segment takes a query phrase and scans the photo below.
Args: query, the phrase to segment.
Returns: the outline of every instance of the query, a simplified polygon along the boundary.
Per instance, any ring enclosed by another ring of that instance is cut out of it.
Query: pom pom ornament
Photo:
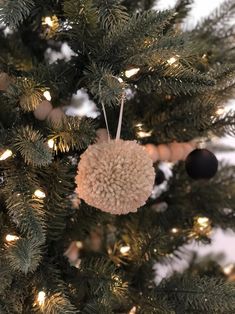
[[[155,174],[151,159],[142,146],[133,141],[126,141],[119,139],[99,143],[89,146],[87,150],[81,155],[81,159],[78,168],[78,174],[76,178],[78,196],[91,206],[101,209],[103,211],[114,214],[126,214],[130,212],[136,212],[139,207],[143,206],[150,195],[154,186]]]
[[[43,100],[36,108],[34,111],[34,114],[35,118],[41,121],[45,120],[48,116],[50,112],[51,112],[53,108],[50,102],[46,100]]]
[[[208,179],[212,178],[216,174],[218,167],[218,161],[216,157],[213,153],[206,149],[194,149],[188,156],[186,160],[185,167],[187,172],[190,177],[196,180],[201,179]]]

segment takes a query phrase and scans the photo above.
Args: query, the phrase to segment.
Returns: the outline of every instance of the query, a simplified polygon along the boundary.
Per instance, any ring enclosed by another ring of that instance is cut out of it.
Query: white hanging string
[[[103,101],[102,103],[102,108],[104,116],[106,127],[108,135],[108,141],[110,141],[110,133],[108,123],[106,112],[105,107]]]
[[[125,98],[125,93],[123,93],[121,100],[120,108],[120,112],[119,117],[118,126],[116,136],[116,140],[119,140],[120,138],[121,133],[122,121],[123,117],[123,113]]]
[[[106,128],[108,135],[108,141],[110,141],[110,133],[108,123],[107,116],[104,103],[105,102],[101,101],[102,107],[102,109],[104,116],[106,127]],[[101,84],[101,80],[100,79],[99,86],[99,91],[101,95],[102,93]]]

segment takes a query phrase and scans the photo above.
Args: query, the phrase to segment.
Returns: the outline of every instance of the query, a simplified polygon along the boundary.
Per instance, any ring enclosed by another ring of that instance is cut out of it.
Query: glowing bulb
[[[46,295],[44,291],[40,291],[38,294],[38,295],[37,299],[39,306],[43,306],[45,302],[45,299]]]
[[[208,226],[209,224],[209,218],[205,217],[198,217],[197,220],[198,224],[202,227],[204,228]]]
[[[130,246],[126,245],[128,246],[124,246],[120,248],[121,255],[122,253],[123,255],[129,252],[130,250]]]
[[[49,148],[53,149],[54,148],[54,144],[55,144],[53,139],[49,139],[47,143]]]
[[[76,244],[76,245],[78,249],[82,249],[83,247],[83,243],[81,241],[77,241]]]
[[[121,83],[123,83],[123,79],[120,77],[119,76],[118,81]]]
[[[51,101],[52,98],[50,92],[49,91],[45,91],[43,94],[44,97],[49,101]]]
[[[8,158],[12,156],[12,154],[13,154],[11,150],[8,149],[0,155],[0,161],[5,160]]]
[[[141,128],[143,125],[143,123],[140,123],[136,124],[137,129],[138,128]]]
[[[179,232],[179,229],[175,228],[172,228],[171,231],[174,235],[175,234]]]
[[[137,309],[135,305],[130,311],[128,314],[136,314],[137,313]]]
[[[142,131],[138,131],[140,132],[137,132],[137,134],[139,138],[143,138],[150,137],[152,135],[152,131],[146,132]]]
[[[35,190],[34,195],[38,198],[42,199],[46,197],[46,194],[42,191],[40,189],[36,189],[38,190]]]
[[[234,267],[234,265],[232,264],[228,264],[230,265],[226,265],[223,269],[224,274],[226,275],[230,275],[231,274]]]
[[[129,78],[137,74],[140,70],[140,68],[132,68],[134,69],[127,70],[125,71],[125,75],[128,79]]]
[[[170,65],[174,64],[177,60],[175,57],[171,57],[171,58],[167,60],[167,63]]]
[[[224,108],[219,108],[216,112],[217,115],[221,115],[225,113],[225,112]]]
[[[51,18],[52,17],[45,17],[45,21],[44,19],[46,26],[47,24],[50,28],[51,27],[53,26],[53,22]]]
[[[8,234],[6,237],[6,241],[9,242],[15,241],[19,239],[19,237],[17,236]]]

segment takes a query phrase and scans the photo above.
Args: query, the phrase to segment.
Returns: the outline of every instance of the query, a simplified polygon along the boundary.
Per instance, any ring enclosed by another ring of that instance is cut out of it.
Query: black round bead
[[[160,169],[157,169],[155,179],[155,185],[159,185],[161,184],[166,180],[164,172]]]
[[[216,157],[213,153],[206,149],[196,149],[190,153],[187,157],[186,159],[185,166],[187,172],[190,177],[196,180],[201,179],[209,179],[213,177],[216,173],[218,168],[218,161]]]

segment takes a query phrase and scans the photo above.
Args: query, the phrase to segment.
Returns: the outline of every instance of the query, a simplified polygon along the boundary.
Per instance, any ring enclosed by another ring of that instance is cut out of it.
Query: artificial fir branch
[[[210,278],[204,276],[204,271],[200,269],[200,278],[191,273],[184,276],[173,276],[161,285],[154,283],[154,262],[166,263],[180,257],[181,246],[194,240],[209,241],[209,234],[201,235],[195,234],[195,221],[199,215],[210,220],[211,226],[234,229],[234,167],[222,165],[216,177],[209,181],[193,181],[187,177],[181,163],[175,166],[167,190],[156,199],[150,199],[137,213],[119,217],[106,214],[78,200],[73,204],[77,162],[85,149],[94,142],[96,129],[105,127],[102,115],[94,121],[79,117],[67,117],[60,127],[52,128],[48,122],[37,121],[32,112],[41,103],[44,90],[50,91],[53,107],[68,105],[72,94],[84,87],[100,109],[104,104],[111,124],[111,135],[115,134],[119,111],[118,106],[126,88],[127,93],[122,132],[123,138],[146,143],[162,144],[174,141],[189,141],[200,136],[234,134],[234,113],[230,112],[220,115],[216,112],[234,95],[234,27],[228,23],[234,16],[234,1],[227,1],[219,11],[198,25],[195,30],[182,32],[179,27],[189,12],[192,0],[179,0],[172,10],[157,12],[151,9],[155,2],[151,0],[129,1],[78,0],[50,1],[43,0],[9,1],[0,2],[0,20],[5,23],[0,30],[0,74],[5,71],[10,77],[11,83],[7,90],[0,91],[0,155],[8,148],[14,153],[8,159],[0,161],[0,242],[2,247],[0,260],[2,284],[0,288],[0,312],[5,314],[38,313],[108,313],[123,314],[135,312],[139,314],[234,313],[234,286],[221,280],[218,271],[211,270]],[[58,52],[65,40],[74,50],[70,61],[61,60],[50,64],[44,56],[54,50]],[[72,240],[76,243],[78,261],[71,266],[66,253]],[[128,78],[126,70],[138,68],[138,74]],[[34,193],[38,188],[43,194],[44,199],[39,199]],[[45,294],[41,304],[37,298],[40,291]],[[6,36],[6,25],[15,30]],[[47,142],[53,138],[53,148],[49,148]]]

